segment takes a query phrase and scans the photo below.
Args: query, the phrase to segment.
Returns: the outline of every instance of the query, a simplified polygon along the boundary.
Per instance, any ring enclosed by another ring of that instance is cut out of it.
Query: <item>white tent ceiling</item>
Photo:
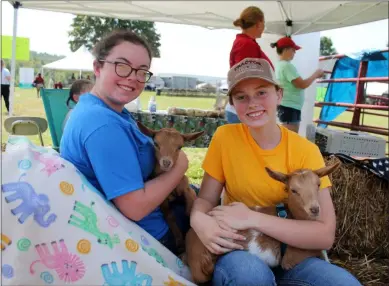
[[[366,0],[350,1],[241,1],[123,1],[75,1],[71,0],[61,1],[47,1],[27,0],[15,1],[7,0],[16,8],[22,8],[68,13],[79,15],[101,16],[114,18],[151,21],[201,26],[212,29],[219,29],[223,28],[234,29],[232,23],[239,15],[242,10],[248,6],[254,5],[258,6],[264,11],[266,24],[265,34],[273,34],[282,35],[289,34],[298,35],[361,24],[380,20],[388,19],[389,0],[382,0],[370,1]],[[14,10],[14,24],[11,68],[12,84],[15,74],[15,56],[17,29],[17,9]],[[10,102],[10,115],[12,115],[14,89],[11,87]],[[292,21],[292,28],[287,29],[285,24],[287,20]]]
[[[75,1],[71,0],[65,1],[45,1],[25,0],[20,2],[23,8],[69,13],[81,15],[88,15],[109,17],[125,19],[131,19],[194,25],[215,29],[222,28],[236,28],[231,24],[247,6],[256,5],[262,9],[265,14],[266,28],[265,33],[274,34],[286,34],[285,22],[288,18],[293,21],[293,34],[302,34],[349,26],[380,20],[388,18],[388,0],[384,1]]]

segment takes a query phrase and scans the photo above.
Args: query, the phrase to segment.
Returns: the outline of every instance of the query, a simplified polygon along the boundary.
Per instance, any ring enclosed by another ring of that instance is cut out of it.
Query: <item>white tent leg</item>
[[[305,48],[298,52],[295,57],[293,61],[297,69],[303,78],[310,76],[319,66],[320,48],[320,32],[316,32],[305,35],[296,35],[293,39],[297,44]],[[307,126],[313,123],[314,117],[315,104],[317,89],[317,84],[315,80],[308,88],[304,89],[304,103],[303,107],[301,111],[301,119],[299,131],[298,133],[302,136],[306,137]]]
[[[20,5],[19,1],[13,4],[14,8],[14,13],[13,32],[12,49],[11,70],[10,94],[10,96],[9,116],[12,116],[13,112],[14,97],[15,83],[15,78],[16,70],[15,72],[16,66],[16,47],[17,27],[17,23],[18,9]]]

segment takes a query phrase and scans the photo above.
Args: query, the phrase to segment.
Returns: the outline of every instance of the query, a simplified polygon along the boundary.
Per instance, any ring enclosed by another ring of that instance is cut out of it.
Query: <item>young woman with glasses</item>
[[[153,74],[149,70],[151,63],[151,51],[146,42],[137,35],[129,31],[115,31],[103,38],[94,48],[94,72],[96,79],[95,84],[91,91],[81,97],[66,125],[60,145],[61,156],[72,163],[108,200],[113,202],[123,215],[135,222],[163,244],[175,253],[174,239],[160,210],[159,206],[176,186],[184,175],[188,167],[188,161],[186,155],[181,151],[178,160],[171,170],[153,179],[149,179],[155,165],[153,140],[141,133],[131,115],[123,106],[140,96],[145,84]]]

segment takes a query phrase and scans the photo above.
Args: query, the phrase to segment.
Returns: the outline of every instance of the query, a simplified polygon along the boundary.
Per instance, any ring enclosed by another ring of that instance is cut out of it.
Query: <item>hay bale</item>
[[[366,257],[361,259],[355,258],[341,259],[334,257],[333,259],[331,256],[331,263],[335,264],[341,267],[346,269],[356,277],[360,281],[362,285],[369,286],[380,286],[389,285],[389,259],[370,259],[366,256]]]
[[[335,208],[337,219],[337,223],[336,238],[334,246],[331,252],[341,256],[349,256],[361,258],[367,255],[372,258],[389,258],[389,195],[388,182],[381,179],[367,170],[362,169],[352,164],[343,164],[337,171],[330,175],[333,184],[332,191],[332,196]],[[331,164],[338,160],[336,157],[325,157],[326,165]]]

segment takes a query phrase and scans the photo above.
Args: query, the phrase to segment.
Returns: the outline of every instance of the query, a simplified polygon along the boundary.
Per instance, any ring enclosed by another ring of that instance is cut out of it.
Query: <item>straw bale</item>
[[[6,143],[1,143],[1,152],[5,152],[6,147]]]
[[[367,255],[371,258],[389,258],[389,193],[388,182],[378,177],[369,171],[358,167],[354,164],[343,164],[337,171],[330,175],[331,180],[333,184],[332,191],[332,196],[335,208],[337,219],[337,226],[335,243],[331,253],[361,258]],[[331,164],[338,160],[336,157],[325,157],[326,165]]]
[[[369,258],[366,256],[363,258],[354,258],[340,259],[337,257],[330,257],[331,263],[337,265],[346,269],[356,277],[360,281],[362,285],[369,286],[385,286],[389,285],[389,259],[379,259]]]

